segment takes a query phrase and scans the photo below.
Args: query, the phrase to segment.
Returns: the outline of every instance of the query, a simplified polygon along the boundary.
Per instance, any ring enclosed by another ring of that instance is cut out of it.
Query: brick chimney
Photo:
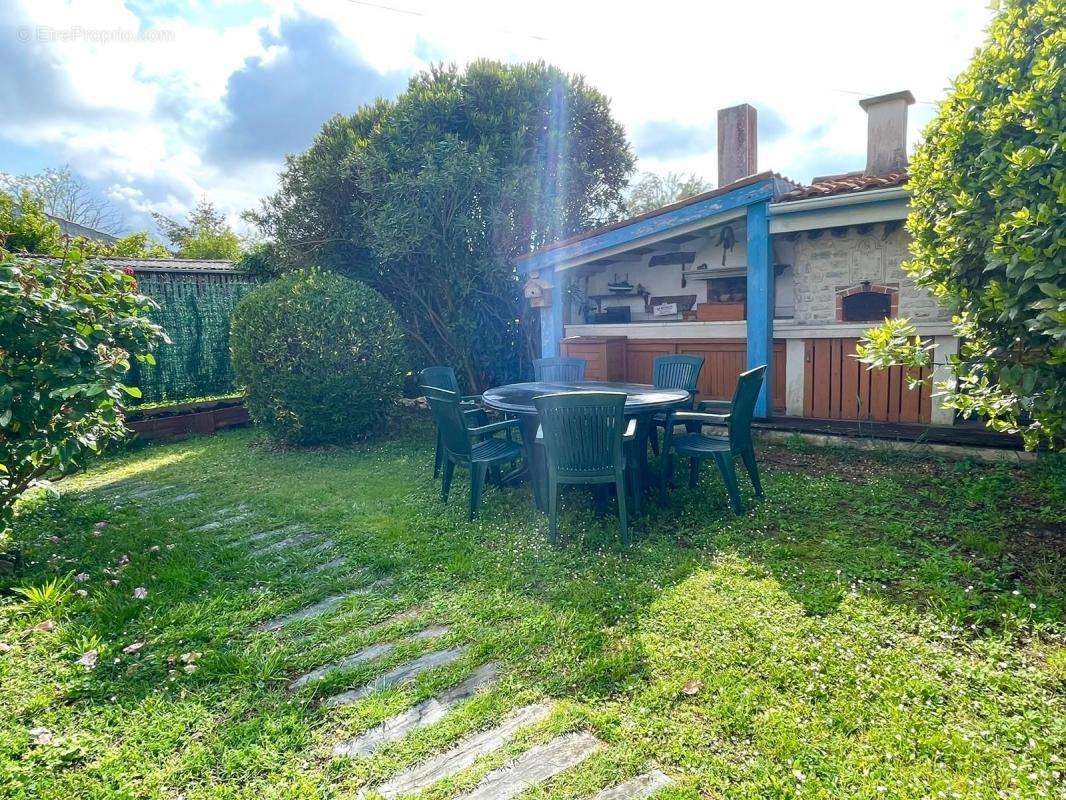
[[[735,106],[718,110],[717,120],[718,148],[718,183],[720,187],[757,173],[757,110],[747,103]]]
[[[903,91],[859,100],[860,105],[868,114],[867,161],[864,175],[881,175],[892,172],[905,170],[907,165],[907,108],[916,101],[910,91]]]

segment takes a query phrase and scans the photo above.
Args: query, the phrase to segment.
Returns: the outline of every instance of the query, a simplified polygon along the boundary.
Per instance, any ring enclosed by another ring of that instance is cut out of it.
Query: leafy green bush
[[[955,313],[954,328],[962,340],[960,356],[951,360],[955,380],[942,386],[945,404],[966,415],[981,414],[994,429],[1022,433],[1031,448],[1042,440],[1061,444],[1066,431],[1066,102],[1066,6],[1059,0],[1006,0],[990,29],[990,39],[958,80],[928,128],[911,164],[911,212],[907,226],[912,235],[913,260],[904,265],[914,279]],[[869,339],[864,353],[867,363],[914,363],[927,358],[926,345],[903,328]]]
[[[126,435],[121,409],[124,395],[137,396],[139,391],[122,384],[132,357],[150,362],[150,350],[163,336],[161,329],[146,318],[152,303],[138,292],[134,278],[115,268],[85,259],[80,252],[72,250],[64,260],[18,259],[0,250],[0,495],[0,530],[9,522],[15,500],[29,487],[53,470],[63,474],[75,468],[85,451],[99,451],[103,446]]]
[[[232,320],[231,347],[237,382],[246,392],[248,409],[252,419],[283,441],[295,444],[335,443],[364,437],[379,425],[400,393],[405,364],[404,340],[395,313],[380,294],[364,285],[332,273],[312,270],[293,272],[250,292],[235,307]]]

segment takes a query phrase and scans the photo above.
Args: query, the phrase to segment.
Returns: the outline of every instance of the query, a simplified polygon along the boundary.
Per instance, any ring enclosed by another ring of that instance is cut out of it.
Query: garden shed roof
[[[226,260],[210,259],[148,258],[102,257],[98,260],[122,269],[129,269],[136,273],[240,273],[244,272],[234,262]],[[32,258],[59,261],[56,257],[48,255],[16,253],[16,258]]]

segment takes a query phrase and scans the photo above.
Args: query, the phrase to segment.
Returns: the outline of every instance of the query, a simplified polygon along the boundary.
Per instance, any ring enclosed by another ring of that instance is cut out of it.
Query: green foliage
[[[525,371],[537,339],[536,315],[526,310],[513,262],[518,255],[616,217],[623,209],[622,190],[634,160],[620,125],[612,118],[606,98],[582,79],[543,64],[509,65],[479,60],[463,70],[440,67],[416,76],[396,102],[380,102],[327,122],[307,153],[288,158],[278,193],[264,201],[259,211],[248,215],[274,243],[270,254],[287,268],[317,264],[365,282],[382,293],[397,310],[418,364],[451,363],[471,388],[513,379]]]
[[[686,175],[670,172],[663,175],[647,172],[630,184],[625,193],[625,203],[627,212],[633,216],[655,210],[672,203],[680,201],[715,188],[711,182],[693,173]]]
[[[26,607],[34,613],[47,616],[56,615],[71,598],[73,589],[69,578],[56,576],[39,585],[17,586],[12,588],[12,592],[23,598]]]
[[[146,232],[132,233],[112,243],[82,237],[64,238],[59,225],[47,216],[42,201],[25,191],[16,202],[15,196],[4,192],[0,192],[0,247],[14,253],[25,253],[55,256],[61,258],[69,247],[78,251],[85,257],[168,258],[173,255],[160,244],[151,240]]]
[[[45,214],[42,204],[27,193],[23,193],[17,202],[14,196],[0,191],[0,251],[35,253],[52,253],[61,247],[61,234],[59,226]]]
[[[188,259],[215,259],[236,260],[240,254],[240,240],[227,224],[224,215],[216,209],[212,203],[203,197],[184,224],[154,212],[153,217],[167,238],[177,251],[177,257]]]
[[[911,164],[912,212],[908,221],[913,257],[905,266],[918,285],[928,289],[955,313],[955,328],[962,341],[961,355],[951,361],[956,380],[945,386],[947,404],[966,415],[981,414],[994,429],[1022,433],[1029,447],[1062,441],[1066,433],[1066,102],[1066,7],[1058,0],[1006,0],[992,25],[988,42],[954,84],[953,90],[928,128]]]
[[[232,353],[237,382],[245,389],[250,416],[281,440],[300,445],[342,442],[366,436],[381,425],[399,396],[406,365],[403,338],[394,312],[380,294],[366,286],[333,273],[314,270],[293,272],[250,292],[234,309],[232,325]]]
[[[137,291],[133,277],[111,267],[88,260],[74,250],[61,263],[4,256],[0,262],[0,493],[0,528],[9,521],[14,502],[29,486],[53,470],[61,474],[75,469],[86,450],[95,452],[126,434],[122,419],[123,396],[140,393],[122,383],[133,358],[151,361],[151,350],[163,332],[146,317],[151,302]]]
[[[869,364],[871,369],[886,369],[892,366],[901,365],[911,368],[919,369],[931,366],[935,345],[922,340],[913,324],[907,318],[887,319],[882,325],[868,330],[856,345],[856,355],[861,362]],[[922,383],[915,377],[916,373],[908,370],[907,375],[908,385],[913,389]]]

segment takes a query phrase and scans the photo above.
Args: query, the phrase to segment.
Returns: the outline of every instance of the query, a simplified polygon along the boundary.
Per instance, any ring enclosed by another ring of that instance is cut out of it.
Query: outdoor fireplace
[[[837,322],[879,322],[887,318],[895,317],[898,312],[898,287],[873,284],[867,280],[856,286],[838,289],[836,295]]]

